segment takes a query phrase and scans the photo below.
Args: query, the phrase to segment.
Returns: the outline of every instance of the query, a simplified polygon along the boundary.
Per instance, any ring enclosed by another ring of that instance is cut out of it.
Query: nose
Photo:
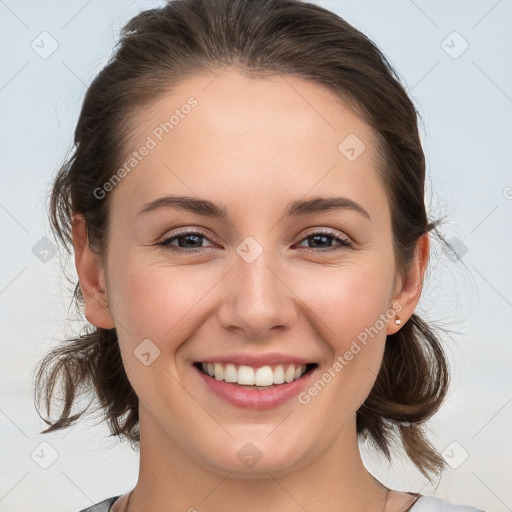
[[[255,261],[249,263],[238,257],[234,266],[226,277],[225,290],[218,312],[219,323],[226,329],[238,333],[245,338],[256,340],[267,339],[277,331],[289,328],[297,318],[297,297],[293,292],[290,283],[286,283],[286,275],[276,264],[269,261],[264,251]]]

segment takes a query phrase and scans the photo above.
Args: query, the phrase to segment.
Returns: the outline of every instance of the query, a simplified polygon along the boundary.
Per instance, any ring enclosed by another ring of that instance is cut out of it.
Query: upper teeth
[[[270,386],[274,384],[281,384],[285,382],[289,383],[300,378],[306,372],[306,365],[280,364],[273,367],[269,365],[257,368],[242,365],[238,366],[230,363],[226,364],[214,363],[202,363],[202,368],[203,372],[218,380],[252,386]]]

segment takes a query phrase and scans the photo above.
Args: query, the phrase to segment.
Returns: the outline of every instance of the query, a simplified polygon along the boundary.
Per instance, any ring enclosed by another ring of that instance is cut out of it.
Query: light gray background
[[[398,70],[425,122],[421,128],[428,165],[428,204],[432,216],[448,215],[443,228],[448,239],[453,239],[458,255],[433,247],[432,265],[420,304],[420,313],[452,332],[445,342],[454,374],[450,396],[441,411],[429,422],[430,438],[453,467],[439,481],[427,482],[404,457],[397,456],[392,467],[363,444],[364,460],[377,478],[393,489],[415,491],[497,512],[512,511],[512,385],[511,381],[512,275],[512,154],[512,1],[370,0],[357,1],[328,0],[316,2],[340,14],[375,41]],[[45,209],[51,179],[69,147],[85,89],[110,54],[118,30],[129,18],[143,9],[163,5],[155,1],[31,1],[0,0],[1,65],[0,69],[1,141],[0,220],[3,238],[0,254],[1,349],[0,360],[0,511],[72,512],[130,489],[136,482],[139,456],[126,445],[108,437],[105,427],[91,428],[91,422],[49,435],[37,434],[45,426],[33,408],[31,382],[34,366],[51,346],[77,324],[66,325],[71,288],[62,275],[58,254],[45,263],[39,242],[49,234]],[[59,44],[55,52],[44,59],[39,54],[51,50],[52,38]]]

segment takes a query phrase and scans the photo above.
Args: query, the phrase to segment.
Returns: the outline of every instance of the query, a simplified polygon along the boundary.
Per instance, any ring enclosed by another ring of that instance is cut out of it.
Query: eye
[[[338,246],[333,248],[322,249],[318,250],[310,248],[305,249],[308,252],[320,252],[324,253],[353,248],[353,247],[349,240],[346,238],[338,236],[328,231],[318,231],[316,232],[310,233],[301,241],[313,240],[315,244],[319,244],[325,246],[330,240],[334,240],[338,242]]]
[[[202,247],[202,242],[209,239],[203,232],[190,230],[188,231],[180,231],[165,239],[157,245],[173,251],[180,251],[200,253],[206,251],[215,245],[208,247]],[[320,244],[320,248],[313,248],[309,247],[305,249],[308,252],[331,252],[340,250],[353,248],[351,242],[346,238],[338,236],[328,231],[317,231],[308,234],[301,242],[313,240],[313,244]],[[329,241],[334,241],[338,242],[338,246],[333,248],[329,245]]]
[[[203,252],[209,248],[207,247],[201,247],[201,239],[209,240],[204,233],[197,231],[181,231],[177,233],[157,244],[157,245],[162,246],[170,250],[174,250],[179,251],[181,250],[192,249],[186,252]],[[171,245],[174,241],[178,241],[178,246]]]

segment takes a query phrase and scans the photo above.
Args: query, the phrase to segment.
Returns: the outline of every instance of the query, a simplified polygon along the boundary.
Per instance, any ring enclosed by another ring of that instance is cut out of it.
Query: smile
[[[267,365],[256,368],[250,366],[242,365],[215,363],[201,363],[200,369],[206,374],[218,380],[247,386],[268,387],[292,382],[301,378],[308,369],[308,366],[315,366],[314,364],[306,365],[293,364],[293,363],[273,365]]]
[[[255,368],[247,365],[196,362],[193,366],[198,370],[198,374],[211,392],[229,403],[238,407],[253,409],[267,409],[278,406],[299,393],[307,383],[317,367],[317,363],[303,364],[286,363],[274,365],[267,365]]]

